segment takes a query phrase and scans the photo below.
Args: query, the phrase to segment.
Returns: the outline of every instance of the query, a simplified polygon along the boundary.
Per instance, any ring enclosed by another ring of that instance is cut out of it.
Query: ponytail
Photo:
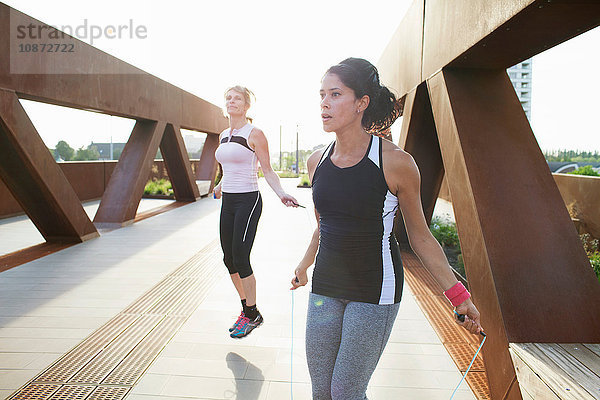
[[[332,73],[338,76],[343,83],[354,91],[356,97],[359,98],[365,95],[369,96],[370,100],[368,107],[365,109],[361,123],[363,127],[368,133],[380,136],[386,136],[390,127],[394,122],[402,113],[402,105],[391,91],[380,83],[378,71],[371,63],[363,59],[357,58],[348,58],[328,69],[327,73]]]

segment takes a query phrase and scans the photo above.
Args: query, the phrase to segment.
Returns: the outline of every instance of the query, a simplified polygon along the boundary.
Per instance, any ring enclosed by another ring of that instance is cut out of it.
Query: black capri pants
[[[262,200],[259,190],[254,192],[238,193],[222,193],[222,205],[220,217],[220,237],[221,245],[224,255],[224,262],[230,274],[239,273],[240,278],[245,278],[249,276],[253,273],[250,263],[250,254],[256,234],[258,224],[262,211]]]

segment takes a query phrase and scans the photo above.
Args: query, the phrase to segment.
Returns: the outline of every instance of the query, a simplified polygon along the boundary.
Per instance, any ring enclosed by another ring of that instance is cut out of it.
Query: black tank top
[[[403,269],[398,245],[393,233],[393,221],[398,205],[398,200],[389,190],[382,170],[382,138],[372,136],[366,154],[355,166],[340,168],[334,165],[330,158],[336,142],[329,145],[325,151],[314,173],[312,185],[314,204],[320,216],[320,242],[313,275],[312,293],[349,300],[377,304],[391,304],[399,302],[401,298],[403,282]]]

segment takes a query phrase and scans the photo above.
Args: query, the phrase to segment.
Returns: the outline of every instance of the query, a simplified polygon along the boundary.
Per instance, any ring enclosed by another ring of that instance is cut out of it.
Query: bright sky
[[[147,28],[147,38],[97,39],[92,45],[221,107],[225,88],[240,83],[254,91],[258,100],[248,113],[267,135],[272,153],[279,149],[279,125],[283,131],[283,150],[295,149],[296,124],[299,128],[299,147],[304,150],[331,141],[332,137],[321,130],[318,92],[322,75],[328,67],[350,56],[365,58],[376,64],[412,0],[370,0],[366,8],[364,1],[349,0],[288,2],[282,1],[218,1],[214,0],[134,1],[105,0],[101,2],[62,0],[43,2],[36,0],[4,1],[9,5],[50,25],[80,27],[87,18],[87,24],[100,26],[133,24]],[[563,149],[600,150],[600,127],[596,120],[600,87],[600,54],[600,30],[596,29],[533,58],[532,126],[542,150]],[[76,149],[92,142],[126,142],[134,122],[115,117],[23,101],[26,109],[47,145],[52,148],[62,138]]]

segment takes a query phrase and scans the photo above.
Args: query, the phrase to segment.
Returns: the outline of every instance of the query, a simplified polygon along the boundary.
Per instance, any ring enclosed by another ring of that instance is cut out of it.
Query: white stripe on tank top
[[[378,304],[394,304],[396,280],[390,246],[390,239],[392,234],[395,212],[398,207],[398,200],[396,196],[391,193],[388,189],[384,203],[382,214],[383,231],[382,240],[382,261],[383,275],[380,299]],[[381,164],[380,143],[382,139],[378,137],[375,137],[369,152],[369,158],[383,173],[383,168]]]

